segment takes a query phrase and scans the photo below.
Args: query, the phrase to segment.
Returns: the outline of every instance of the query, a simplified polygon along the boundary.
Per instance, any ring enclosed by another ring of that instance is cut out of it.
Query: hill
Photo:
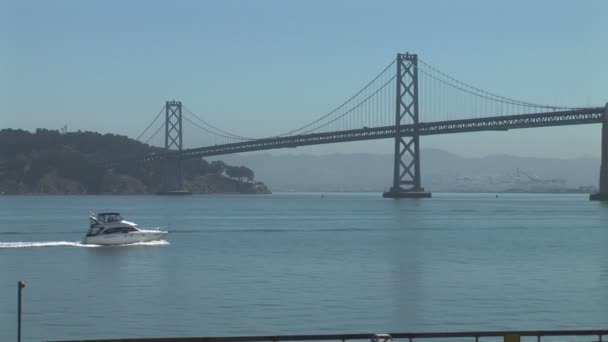
[[[91,132],[77,132],[61,133],[55,130],[38,129],[33,133],[24,130],[2,129],[0,133],[0,193],[9,194],[141,194],[154,193],[160,189],[162,182],[164,162],[160,161],[152,163],[132,163],[111,167],[102,162],[110,160],[118,160],[163,150],[142,143],[124,136]],[[195,193],[268,193],[269,191],[263,183],[254,181],[254,172],[246,167],[236,167],[227,165],[220,161],[208,162],[202,158],[183,161],[182,167],[185,187]]]

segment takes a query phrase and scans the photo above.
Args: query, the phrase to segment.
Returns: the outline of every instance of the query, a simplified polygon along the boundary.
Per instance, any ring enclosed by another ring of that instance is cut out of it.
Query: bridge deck
[[[205,157],[245,152],[284,148],[293,148],[303,146],[344,142],[383,139],[395,137],[398,133],[403,136],[422,135],[433,135],[468,132],[489,131],[503,131],[514,129],[556,126],[601,123],[604,119],[605,107],[592,107],[572,110],[516,115],[433,122],[422,122],[417,125],[388,126],[309,134],[280,137],[273,137],[227,144],[217,145],[183,150],[180,155],[182,159]],[[165,154],[155,154],[140,159],[146,161],[157,160],[165,157]],[[177,151],[171,153],[177,156]]]

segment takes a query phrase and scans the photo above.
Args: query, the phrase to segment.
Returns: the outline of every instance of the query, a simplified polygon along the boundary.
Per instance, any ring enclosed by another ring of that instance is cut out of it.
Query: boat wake
[[[92,248],[107,247],[105,248],[114,247],[143,246],[153,246],[168,245],[170,242],[163,240],[159,240],[157,241],[141,242],[129,244],[117,245],[106,246],[91,244],[84,244],[80,242],[60,241],[29,242],[0,242],[0,249],[7,248],[21,248],[44,247],[75,247]]]

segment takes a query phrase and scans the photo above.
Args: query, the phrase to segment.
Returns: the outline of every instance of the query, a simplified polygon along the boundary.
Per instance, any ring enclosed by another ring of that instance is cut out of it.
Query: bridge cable
[[[371,98],[373,97],[393,81],[397,76],[398,75],[395,75],[392,77],[387,81],[378,89],[363,100],[355,106],[339,116],[324,124],[316,127],[310,130],[304,132],[301,134],[306,134],[311,133],[318,129],[326,126],[334,122],[348,114],[352,112],[359,107],[365,103]]]
[[[148,144],[149,141],[158,134],[160,130],[164,127],[165,127],[165,123],[163,121],[163,124],[148,138],[144,143],[144,144]]]
[[[236,139],[245,140],[254,140],[257,138],[253,138],[245,137],[227,132],[209,123],[202,119],[186,107],[182,105],[183,108],[194,117],[204,124],[220,132],[229,136],[231,136]],[[216,135],[218,135],[223,137],[227,137],[226,136],[219,134]],[[215,134],[214,132],[210,132],[210,133]],[[203,128],[199,126],[198,126],[196,127]]]
[[[148,130],[156,121],[160,116],[165,109],[166,105],[164,105],[160,111],[152,121],[146,128],[135,140],[139,140]],[[156,134],[155,132],[153,135]]]
[[[360,90],[340,105],[326,114],[311,122],[296,129],[280,134],[267,137],[255,138],[245,137],[227,132],[205,121],[193,113],[193,112],[184,106],[185,110],[204,124],[222,133],[220,134],[200,126],[190,120],[187,120],[194,125],[212,134],[226,138],[242,140],[254,140],[287,136],[310,127],[335,113],[341,109],[366,90],[384,74],[395,63],[396,59],[393,59],[383,70]],[[388,82],[386,82],[376,91],[354,107],[336,118],[326,123],[305,132],[305,133],[309,133],[319,128],[324,127],[351,112],[362,104],[385,87]],[[393,76],[389,81],[393,80],[397,76]]]
[[[368,88],[393,65],[397,61],[394,58],[388,66],[387,66],[373,79],[358,92],[352,96],[350,98],[334,109],[321,117],[310,123],[285,133],[276,136],[279,137],[286,136],[299,131],[303,130],[328,117],[336,112],[343,107]],[[323,127],[327,125],[326,124],[317,128]],[[339,117],[342,117],[346,114],[344,114]],[[381,87],[382,89],[386,84]],[[311,132],[310,130],[306,132]],[[336,120],[332,120],[332,122]]]
[[[427,72],[422,69],[418,68],[418,70],[429,77],[434,79],[448,86],[462,91],[474,96],[497,102],[508,104],[517,105],[524,107],[542,108],[553,109],[568,109],[568,107],[557,107],[538,105],[529,105],[518,102],[514,102],[509,100],[502,100],[487,95],[479,94],[448,82],[437,77]],[[448,100],[450,95],[447,93]],[[575,107],[571,109],[576,109]]]
[[[202,126],[201,126],[187,117],[188,116],[184,116],[183,118],[195,126],[203,130],[216,136],[217,136],[229,139],[235,139],[235,137],[221,134],[212,131]],[[243,140],[254,140],[252,139],[240,139]]]
[[[524,106],[544,108],[555,109],[578,109],[578,107],[552,106],[548,105],[544,105],[523,101],[512,99],[488,92],[463,82],[440,71],[424,61],[423,59],[417,58],[420,62],[432,70],[447,78],[448,79],[466,87],[487,95],[497,99],[494,99],[482,96],[465,90],[459,87],[452,85],[425,72],[418,67],[418,70],[439,81],[446,84],[469,93],[470,94],[480,96],[488,99],[493,100],[504,103],[516,104]],[[499,99],[504,101],[497,100]]]

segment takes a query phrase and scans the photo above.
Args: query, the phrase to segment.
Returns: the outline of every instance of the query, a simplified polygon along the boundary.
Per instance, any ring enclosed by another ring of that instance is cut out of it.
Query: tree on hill
[[[224,172],[227,168],[227,166],[224,162],[220,161],[214,161],[209,164],[209,169],[210,173],[216,174],[220,174]]]
[[[230,166],[228,166],[225,171],[227,175],[231,178],[236,179],[240,182],[243,182],[243,179],[245,179],[249,182],[252,182],[254,178],[254,172],[248,168],[243,166],[236,167]]]

